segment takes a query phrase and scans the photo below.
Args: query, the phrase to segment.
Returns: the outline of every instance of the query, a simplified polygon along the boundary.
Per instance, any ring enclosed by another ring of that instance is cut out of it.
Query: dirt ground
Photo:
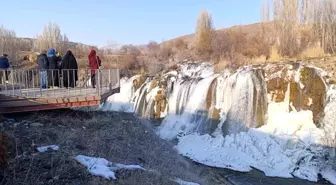
[[[262,172],[254,171],[247,173],[240,173],[229,170],[212,168],[197,164],[179,155],[174,148],[173,144],[159,138],[155,133],[154,127],[150,123],[131,114],[111,112],[88,112],[76,110],[58,110],[53,111],[7,115],[0,117],[0,185],[108,185],[170,185],[177,184],[172,180],[179,178],[185,181],[194,182],[204,185],[244,184],[277,185],[287,184],[294,185],[317,185],[306,181],[297,179],[286,179],[265,177]],[[76,155],[84,155],[104,158],[112,162],[141,165],[147,171],[137,170],[133,171],[121,170],[116,173],[117,180],[107,180],[101,177],[92,176],[85,167],[74,160]],[[52,145],[56,144],[61,148],[57,151],[49,151],[40,153],[35,149],[40,146]]]
[[[156,136],[150,124],[130,114],[121,113],[86,112],[65,110],[16,115],[9,115],[1,118],[0,125],[0,130],[4,131],[2,139],[6,145],[6,149],[9,155],[7,168],[2,165],[2,170],[0,170],[0,185],[14,185],[62,184],[83,185],[96,184],[176,184],[171,179],[180,178],[186,181],[197,182],[201,184],[212,184],[208,180],[203,178],[200,170],[196,170],[196,165],[178,155],[171,144],[160,139]],[[138,164],[148,170],[146,171],[137,170],[133,171],[122,170],[116,173],[118,179],[113,181],[90,175],[85,167],[76,162],[73,158],[79,154],[89,156],[106,158],[107,160],[124,164]],[[58,151],[50,151],[43,153],[38,153],[35,147],[55,144],[61,147]]]

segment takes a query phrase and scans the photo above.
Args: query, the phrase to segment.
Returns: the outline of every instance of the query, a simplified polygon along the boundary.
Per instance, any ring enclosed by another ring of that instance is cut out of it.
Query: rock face
[[[325,80],[318,72],[315,68],[310,67],[297,63],[292,64],[280,65],[275,65],[271,67],[268,66],[267,71],[268,76],[267,85],[267,91],[272,102],[284,102],[286,97],[285,96],[287,91],[289,91],[289,110],[293,110],[293,106],[297,111],[304,110],[311,110],[313,113],[314,121],[317,125],[323,112],[323,109],[325,105],[326,91],[326,87]]]
[[[146,76],[142,74],[143,75],[141,75],[133,81],[133,83],[134,91],[135,91],[141,87],[141,84],[142,86],[145,81],[146,81],[147,77],[148,76]]]
[[[210,131],[211,133],[214,132],[218,125],[220,121],[220,110],[215,107],[216,101],[216,94],[217,80],[213,80],[208,90],[207,96],[206,99],[206,110],[208,110],[208,116],[210,127]]]
[[[158,119],[161,118],[161,114],[165,112],[168,101],[166,95],[165,91],[164,89],[160,89],[155,96],[154,100],[154,104],[155,108],[154,118]]]
[[[285,99],[285,95],[288,89],[288,83],[285,79],[278,77],[271,79],[267,82],[267,93],[270,95],[271,101],[279,103],[279,102],[283,102]]]
[[[315,123],[318,123],[323,112],[323,109],[325,105],[326,91],[326,86],[323,80],[317,73],[313,68],[305,67],[300,70],[300,83],[302,84],[296,83],[291,83],[291,101],[294,107],[298,110],[311,110],[313,113]]]

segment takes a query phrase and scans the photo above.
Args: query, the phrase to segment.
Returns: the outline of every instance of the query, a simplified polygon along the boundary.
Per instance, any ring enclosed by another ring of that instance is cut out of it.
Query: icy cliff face
[[[219,74],[213,74],[213,66],[205,63],[201,64],[182,64],[179,71],[172,71],[155,78],[148,78],[140,85],[134,85],[139,76],[123,80],[120,94],[113,95],[103,107],[103,110],[132,111],[147,118],[164,118],[157,132],[162,138],[170,140],[179,139],[177,148],[181,154],[205,165],[234,169],[240,171],[249,171],[252,167],[262,170],[268,176],[291,177],[297,177],[317,182],[318,174],[322,174],[331,181],[336,176],[330,162],[333,154],[331,148],[336,144],[335,139],[336,118],[334,108],[336,104],[336,92],[328,84],[324,77],[325,72],[320,69],[298,63],[290,64],[270,64],[263,66],[247,66],[235,71],[226,70]],[[127,109],[118,106],[118,101],[125,102]]]

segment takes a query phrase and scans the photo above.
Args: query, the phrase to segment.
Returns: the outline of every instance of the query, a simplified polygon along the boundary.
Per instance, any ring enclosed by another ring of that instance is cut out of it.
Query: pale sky
[[[244,24],[259,22],[260,18],[260,8],[261,0],[171,0],[167,1],[151,0],[63,0],[48,1],[42,0],[4,0],[1,4],[0,24],[9,29],[14,30],[19,37],[36,37],[37,34],[42,32],[44,25],[51,21],[56,22],[61,28],[63,33],[66,33],[71,41],[100,46],[108,45],[108,41],[113,41],[119,44],[145,44],[152,40],[159,42],[195,32],[194,31],[196,20],[199,13],[202,9],[207,9],[212,15],[215,28],[221,28]]]

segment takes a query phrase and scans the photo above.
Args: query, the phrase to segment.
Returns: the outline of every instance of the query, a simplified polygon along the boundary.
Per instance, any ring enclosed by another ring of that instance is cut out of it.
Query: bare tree
[[[42,35],[38,35],[36,40],[35,43],[35,49],[41,51],[41,50],[45,50],[51,48],[55,48],[60,51],[64,53],[70,46],[69,45],[69,40],[67,36],[65,34],[63,35],[60,28],[56,23],[51,22],[46,25],[45,26]]]
[[[298,26],[299,25],[298,18],[298,12],[299,0],[274,0],[274,17],[275,27],[277,31],[277,35],[280,54],[284,56],[292,56],[298,53],[298,44],[297,40]]]
[[[2,26],[0,28],[0,55],[4,54],[4,53],[8,55],[10,60],[16,60],[19,49],[18,40],[14,31],[10,30],[7,29]]]
[[[197,22],[196,31],[196,40],[195,42],[196,46],[196,50],[198,54],[210,54],[211,52],[211,48],[213,33],[213,23],[211,14],[206,10],[202,10],[199,15]]]
[[[264,0],[263,4],[262,2],[261,13],[261,20],[262,22],[266,22],[270,21],[270,7],[269,0]]]

